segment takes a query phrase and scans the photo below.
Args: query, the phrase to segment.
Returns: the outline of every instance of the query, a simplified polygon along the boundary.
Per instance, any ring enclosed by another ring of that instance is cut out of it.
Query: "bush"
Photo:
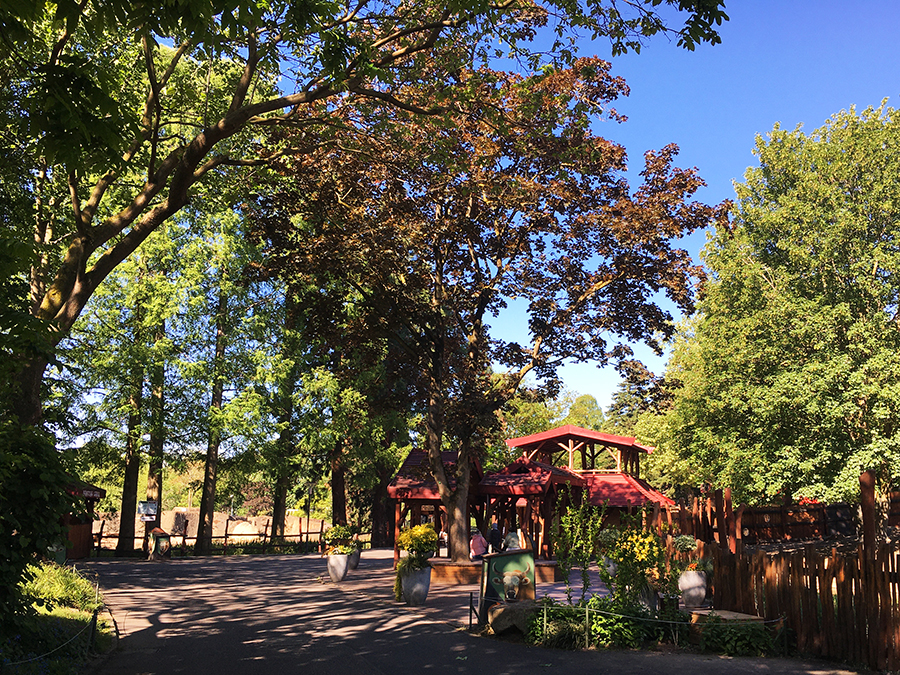
[[[540,601],[538,610],[531,615],[526,636],[526,642],[545,647],[572,650],[584,648],[585,644],[585,614],[584,609],[572,605],[560,603],[546,596]]]
[[[629,607],[636,604],[641,592],[649,586],[659,589],[667,588],[671,583],[665,568],[665,550],[659,536],[638,526],[632,525],[623,528],[606,530],[601,540],[601,551],[611,563],[615,564],[615,574],[610,574],[604,565],[599,566],[601,577],[611,590],[614,598],[623,607]]]
[[[665,609],[656,616],[637,603],[618,600],[614,598],[594,596],[588,602],[577,605],[562,604],[549,598],[541,599],[538,611],[532,615],[526,639],[531,644],[566,649],[580,649],[585,647],[585,621],[589,620],[590,644],[600,648],[618,648],[639,649],[648,641],[671,643],[677,645],[687,642],[689,616],[675,608]],[[589,610],[587,618],[585,609]]]
[[[641,648],[646,640],[650,639],[653,625],[645,619],[653,618],[648,610],[635,602],[594,596],[588,604],[591,609],[600,611],[591,613],[591,628],[592,640],[597,646],[606,648],[613,647],[636,649]]]
[[[400,533],[397,540],[398,548],[408,551],[409,557],[416,558],[422,567],[427,566],[427,559],[432,556],[437,549],[438,545],[438,536],[432,525],[424,524],[407,529]]]
[[[703,651],[722,653],[731,656],[760,656],[773,653],[775,649],[775,640],[773,634],[764,624],[759,622],[737,623],[725,622],[713,613],[708,618],[703,626],[700,638],[700,646]]]
[[[39,557],[46,555],[51,547],[65,544],[60,518],[75,507],[65,489],[69,479],[64,470],[60,456],[49,437],[36,429],[19,427],[12,421],[5,420],[0,423],[0,498],[0,628],[14,629],[18,619],[28,612],[30,604],[21,594],[21,582],[26,579],[28,566]]]
[[[67,607],[86,612],[92,612],[102,606],[93,583],[75,570],[49,562],[45,562],[29,568],[29,579],[21,584],[21,593],[28,599],[48,607]]]

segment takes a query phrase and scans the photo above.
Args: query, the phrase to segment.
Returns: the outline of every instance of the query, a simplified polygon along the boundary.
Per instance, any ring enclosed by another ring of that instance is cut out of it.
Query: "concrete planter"
[[[328,573],[333,582],[338,583],[345,579],[349,570],[349,563],[350,555],[340,554],[332,554],[326,556]]]
[[[706,573],[701,571],[687,571],[680,573],[678,585],[682,595],[682,601],[685,607],[698,607],[704,604],[707,595],[708,583]]]
[[[357,569],[360,561],[361,553],[360,549],[356,549],[349,557],[349,569],[353,570]]]
[[[427,567],[422,569],[409,572],[401,575],[402,597],[407,604],[413,606],[419,606],[425,603],[430,586],[431,576],[431,567]]]

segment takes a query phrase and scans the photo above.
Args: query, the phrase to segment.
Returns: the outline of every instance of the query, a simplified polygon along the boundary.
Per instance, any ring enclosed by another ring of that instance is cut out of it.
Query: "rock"
[[[537,610],[537,603],[531,599],[518,602],[510,603],[499,603],[488,609],[488,623],[495,634],[501,635],[515,629],[525,636],[530,618]]]

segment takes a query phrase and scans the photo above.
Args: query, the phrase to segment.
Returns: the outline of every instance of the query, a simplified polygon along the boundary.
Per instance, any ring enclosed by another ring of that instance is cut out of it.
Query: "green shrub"
[[[92,612],[102,606],[93,583],[75,570],[48,561],[29,568],[29,577],[21,586],[23,596],[34,602],[50,607],[68,607],[86,612]]]
[[[531,615],[526,636],[526,642],[545,647],[572,650],[584,648],[585,644],[585,613],[583,608],[557,602],[551,598],[546,597],[540,600],[538,610]]]
[[[407,529],[400,533],[397,540],[397,545],[399,549],[408,551],[409,557],[416,557],[421,563],[421,567],[426,566],[427,559],[437,550],[438,544],[438,536],[433,527],[429,524],[423,524]]]
[[[638,649],[651,637],[652,624],[646,620],[652,618],[648,610],[634,601],[613,598],[602,598],[595,595],[588,604],[592,610],[599,610],[591,613],[591,625],[592,643],[605,648],[614,647]]]
[[[667,643],[679,646],[687,643],[689,638],[690,614],[681,610],[676,606],[662,606],[657,615],[658,622],[650,624],[650,639],[660,643]]]
[[[50,563],[28,567],[28,579],[19,586],[20,595],[33,603],[31,612],[20,617],[15,626],[0,626],[0,672],[21,675],[73,675],[81,671],[91,646],[91,624],[94,612],[102,606],[92,582],[74,570]],[[112,627],[102,615],[98,618],[97,631],[94,635],[94,649],[106,650],[112,647]]]
[[[687,641],[689,616],[673,607],[662,610],[659,615],[654,615],[638,603],[607,597],[594,596],[586,603],[575,605],[560,603],[549,598],[542,598],[537,612],[532,615],[526,637],[530,644],[567,649],[581,649],[585,647],[585,621],[589,620],[590,644],[600,648],[617,648],[640,649],[647,641],[664,642],[680,645]]]
[[[30,611],[30,603],[20,595],[21,582],[26,579],[28,566],[36,559],[47,554],[52,547],[66,544],[60,519],[64,514],[75,510],[75,505],[65,489],[71,478],[65,473],[61,458],[48,435],[32,428],[24,428],[0,415],[0,492],[0,628],[14,630],[18,620]]]
[[[703,651],[722,653],[731,656],[759,656],[773,653],[775,649],[775,643],[774,636],[764,624],[759,622],[733,623],[725,622],[718,616],[712,613],[703,625],[700,638],[700,646]]]
[[[627,523],[619,528],[609,528],[603,532],[599,542],[600,552],[607,558],[607,562],[615,565],[615,574],[610,573],[606,565],[600,564],[600,576],[610,590],[617,603],[624,607],[635,605],[643,591],[649,587],[654,589],[667,590],[673,584],[665,566],[665,549],[659,536],[654,532],[642,529],[639,523]]]

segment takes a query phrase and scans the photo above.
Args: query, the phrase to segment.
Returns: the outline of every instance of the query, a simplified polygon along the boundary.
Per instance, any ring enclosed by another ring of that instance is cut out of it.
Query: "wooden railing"
[[[262,553],[266,553],[283,543],[313,544],[317,550],[323,550],[324,523],[320,523],[319,529],[305,532],[301,530],[295,534],[288,534],[278,537],[270,536],[271,521],[267,522],[263,533],[256,537],[246,533],[237,534],[228,532],[229,523],[235,522],[228,520],[223,535],[216,535],[211,538],[214,543],[222,543],[226,554],[229,546],[259,548]],[[188,545],[196,544],[197,536],[188,536],[189,527],[186,518],[180,532],[169,532],[171,546],[176,549],[180,548],[183,554],[186,550]],[[93,533],[95,550],[99,552],[103,546],[104,540],[118,540],[118,534],[104,534],[105,521],[100,521],[99,531]],[[141,549],[144,541],[144,534],[135,535],[133,549]],[[365,534],[360,537],[365,540]]]

